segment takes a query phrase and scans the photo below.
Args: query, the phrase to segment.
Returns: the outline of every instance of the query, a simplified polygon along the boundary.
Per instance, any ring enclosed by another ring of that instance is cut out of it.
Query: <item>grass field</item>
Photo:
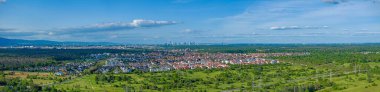
[[[19,78],[27,80],[31,79],[32,80],[34,84],[41,85],[43,85],[55,83],[60,82],[57,80],[61,79],[70,78],[68,77],[76,78],[73,76],[55,76],[53,73],[49,72],[31,72],[15,71],[4,71],[5,74],[8,74],[4,76],[6,77],[4,78]]]
[[[116,92],[121,92],[128,88],[122,87],[115,87],[115,85],[128,85],[136,88],[136,90],[140,90],[141,89],[137,89],[139,85],[140,86],[143,84],[130,84],[126,82],[120,82],[108,83],[102,82],[97,84],[94,80],[95,80],[95,75],[94,74],[90,75],[87,75],[81,78],[79,78],[69,81],[71,82],[63,83],[55,86],[59,89],[63,89],[70,90],[70,88],[76,89],[75,88],[82,90],[80,91],[97,91]],[[135,74],[119,74],[115,76],[126,75],[130,76],[138,82],[142,82],[145,81],[146,78],[140,76]],[[194,76],[194,78],[207,78],[204,73],[196,72],[198,73],[193,73],[195,74],[187,77],[190,77]],[[201,85],[200,84],[199,88],[216,91],[220,91],[222,90],[211,89]],[[142,91],[147,92],[158,92],[160,91],[154,90],[149,90],[145,89]],[[175,91],[183,91],[187,89],[179,89],[177,90],[172,90]],[[153,76],[151,75],[147,73],[148,74],[144,74],[144,76]],[[224,86],[231,86],[229,85],[221,85]],[[163,85],[158,85],[161,86]]]
[[[167,84],[161,84],[152,80],[160,80],[165,79],[169,81],[173,81],[169,75],[176,73],[181,75],[183,79],[200,79],[204,81],[211,81],[227,71],[221,70],[216,70],[211,72],[206,70],[200,71],[195,71],[179,70],[177,71],[154,73],[130,74],[112,74],[115,76],[121,76],[125,75],[131,77],[133,81],[118,81],[110,83],[104,82],[99,81],[97,84],[95,80],[96,74],[87,75],[83,77],[74,79],[62,84],[55,85],[56,88],[60,89],[69,90],[92,91],[122,92],[128,89],[132,89],[136,91],[142,90],[145,92],[159,92],[163,90],[160,90],[141,88],[141,86],[146,85],[154,85],[160,88],[161,87],[167,86]],[[380,83],[380,75],[374,74],[372,78],[374,82],[370,83],[366,80],[367,74],[363,72],[357,75],[353,73],[352,74],[342,75],[337,76],[337,75],[332,76],[332,82],[336,84],[335,86],[331,87],[326,87],[318,91],[323,92],[339,91],[348,92],[356,92],[360,91],[371,92],[380,89],[380,86],[376,85]],[[170,89],[170,91],[183,92],[190,91],[194,90],[199,91],[207,90],[209,92],[216,92],[235,89],[234,90],[244,88],[248,88],[252,85],[248,85],[251,81],[238,80],[231,83],[222,82],[216,86],[215,82],[212,82],[212,84],[195,83],[196,86],[192,88],[176,88]],[[307,67],[299,65],[293,65],[289,66],[285,66],[290,70],[283,70],[286,71],[291,71],[296,72],[300,75],[294,75],[290,76],[291,80],[296,80],[304,78],[310,78],[306,80],[301,80],[294,82],[288,82],[288,84],[282,84],[285,85],[303,85],[309,83],[313,83],[318,80],[312,78],[314,75],[308,76],[316,69],[308,69]],[[275,72],[275,71],[282,68],[276,68],[275,65],[271,66],[264,67],[265,75],[262,76],[273,76],[267,80],[270,81],[256,80],[252,80],[257,83],[274,84],[267,86],[275,88],[272,90],[266,90],[268,91],[272,91],[274,92],[276,88],[276,84],[282,83],[286,83],[284,78],[279,77],[272,77],[279,72]],[[236,69],[232,70],[232,74],[248,73],[254,77],[260,77],[248,72],[257,71],[254,69]],[[375,66],[380,65],[379,63],[370,63],[373,65],[371,67]],[[330,76],[320,77],[328,80]],[[319,69],[319,71],[323,71],[325,69]],[[342,67],[346,66],[345,63]]]
[[[366,80],[362,80],[358,78],[362,77],[360,78],[364,78],[367,76],[364,74],[361,74],[357,75],[348,75],[349,78],[346,77],[348,76],[334,77],[333,80],[338,86],[335,87],[335,90],[333,87],[329,87],[319,91],[322,92],[329,92],[333,91],[350,92],[377,92],[375,91],[380,90],[380,86],[377,85],[378,84],[380,83],[380,79],[379,81],[380,76],[376,75],[375,78],[377,78],[372,83],[368,83],[368,81]],[[376,85],[372,85],[375,84],[377,84]]]
[[[4,73],[9,73],[7,74],[14,72],[12,73],[14,74],[5,76],[9,78],[14,78],[18,77],[21,78],[25,78],[29,75],[38,75],[36,76],[46,77],[53,76],[53,74],[49,72],[30,72],[16,71],[4,71]]]

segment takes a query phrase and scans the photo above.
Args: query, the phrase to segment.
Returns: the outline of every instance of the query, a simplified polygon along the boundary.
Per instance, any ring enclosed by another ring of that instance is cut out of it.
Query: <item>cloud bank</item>
[[[0,37],[20,37],[27,36],[31,36],[35,35],[40,34],[40,32],[36,32],[24,31],[20,31],[16,29],[6,28],[0,28]]]
[[[347,0],[320,0],[325,3],[336,4],[342,3],[346,1]]]
[[[5,0],[0,0],[0,4],[5,3],[7,1]]]
[[[131,22],[118,22],[106,23],[91,25],[79,27],[70,28],[66,28],[61,31],[61,32],[66,33],[76,32],[77,33],[88,33],[95,32],[112,31],[129,30],[141,28],[150,28],[163,26],[167,25],[171,25],[178,24],[178,22],[174,21],[160,21],[150,20],[136,19]]]
[[[367,2],[377,3],[380,2],[380,0],[321,0],[322,2],[332,4],[342,4],[343,3],[356,1]]]
[[[0,28],[0,32],[9,31],[13,30],[15,29],[4,28]]]

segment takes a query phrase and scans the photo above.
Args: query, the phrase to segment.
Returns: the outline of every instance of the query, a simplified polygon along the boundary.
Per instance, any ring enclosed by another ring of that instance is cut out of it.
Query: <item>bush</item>
[[[366,80],[366,78],[364,77],[359,77],[358,79],[359,81]]]
[[[374,83],[370,84],[373,86],[378,86],[378,84]]]
[[[112,86],[116,87],[121,87],[119,85],[115,84],[115,85]]]

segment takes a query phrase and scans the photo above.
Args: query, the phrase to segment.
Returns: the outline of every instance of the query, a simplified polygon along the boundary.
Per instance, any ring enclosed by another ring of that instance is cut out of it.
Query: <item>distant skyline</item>
[[[219,43],[373,43],[380,42],[380,0],[0,0],[0,37],[16,39],[39,40],[66,41],[95,42],[111,42],[133,44],[159,44],[173,42]]]

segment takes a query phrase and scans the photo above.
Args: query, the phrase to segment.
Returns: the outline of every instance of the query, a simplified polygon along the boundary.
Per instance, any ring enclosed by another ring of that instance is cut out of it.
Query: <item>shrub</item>
[[[374,83],[370,84],[373,86],[378,86],[378,84]]]
[[[366,80],[366,78],[364,77],[359,77],[358,79],[359,81]]]

